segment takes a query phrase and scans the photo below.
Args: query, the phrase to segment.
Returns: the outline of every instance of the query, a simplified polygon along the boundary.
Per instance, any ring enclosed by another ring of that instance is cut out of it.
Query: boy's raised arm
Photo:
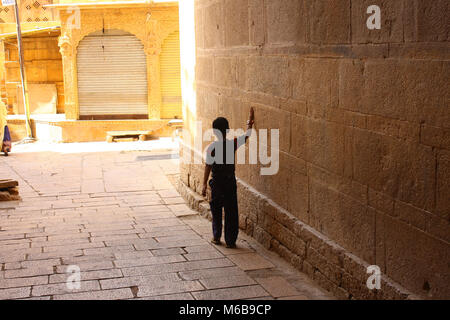
[[[252,129],[254,122],[254,110],[252,106],[250,109],[249,118],[247,122],[247,130],[245,134],[239,137],[234,139],[234,147],[236,151],[240,146],[244,145],[250,136],[251,134],[251,130],[250,132],[248,131]]]
[[[249,120],[247,122],[247,128],[250,129],[251,129],[254,123],[254,108],[252,107],[251,106],[249,116]]]

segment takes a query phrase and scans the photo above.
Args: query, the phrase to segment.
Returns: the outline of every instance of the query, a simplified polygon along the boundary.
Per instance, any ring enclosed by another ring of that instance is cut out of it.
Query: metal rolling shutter
[[[179,32],[174,32],[166,38],[163,43],[160,58],[160,68],[161,90],[162,97],[161,118],[176,118],[174,117],[182,118],[181,88],[180,57],[180,51]]]
[[[78,46],[77,62],[78,76],[78,96],[80,108],[80,115],[115,115],[148,114],[148,94],[146,58],[142,43],[134,35],[118,30],[107,30],[107,31],[93,33],[83,39]]]

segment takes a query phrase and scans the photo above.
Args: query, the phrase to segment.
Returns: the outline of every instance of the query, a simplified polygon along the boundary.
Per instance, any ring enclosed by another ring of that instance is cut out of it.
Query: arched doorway
[[[78,90],[78,99],[80,110],[80,119],[135,119],[148,117],[148,91],[146,57],[141,41],[135,35],[119,30],[103,30],[90,34],[80,41],[77,52]]]

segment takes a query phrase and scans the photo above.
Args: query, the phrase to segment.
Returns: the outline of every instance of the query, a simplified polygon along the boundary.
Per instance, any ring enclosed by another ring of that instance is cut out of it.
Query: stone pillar
[[[146,51],[147,57],[147,70],[148,92],[148,115],[149,119],[160,119],[160,111],[162,99],[161,95],[160,78],[160,69],[159,56],[160,50],[153,50],[150,52]]]
[[[147,70],[148,92],[148,115],[149,119],[160,119],[160,111],[162,99],[161,95],[160,76],[160,67],[159,58],[161,50],[161,25],[148,14],[146,22],[146,28],[147,40],[144,47],[147,59]]]
[[[63,69],[64,90],[65,106],[65,110],[66,118],[72,120],[79,120],[79,114],[77,82],[76,48],[72,44],[70,37],[65,34],[61,36],[60,35],[58,43],[62,57]]]

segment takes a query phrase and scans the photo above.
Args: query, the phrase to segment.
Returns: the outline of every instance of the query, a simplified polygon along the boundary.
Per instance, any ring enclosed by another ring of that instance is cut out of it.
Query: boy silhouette
[[[219,117],[213,121],[212,126],[214,130],[217,140],[209,145],[206,152],[206,160],[203,183],[202,195],[206,196],[208,181],[210,173],[212,172],[212,178],[209,182],[211,189],[211,198],[210,205],[212,216],[212,225],[213,237],[211,242],[217,245],[221,244],[220,240],[222,232],[222,207],[225,212],[225,240],[227,248],[235,248],[239,229],[237,194],[237,190],[235,174],[235,155],[236,151],[240,146],[244,145],[251,134],[251,130],[254,122],[254,109],[250,108],[249,120],[247,122],[247,132],[243,135],[232,140],[225,139],[229,128],[229,124],[227,119],[223,117]]]

